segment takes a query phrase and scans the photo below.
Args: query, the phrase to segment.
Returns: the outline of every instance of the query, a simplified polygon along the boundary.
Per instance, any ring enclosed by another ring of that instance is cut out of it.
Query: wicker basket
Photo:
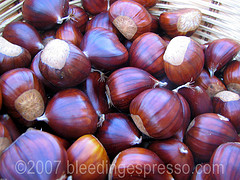
[[[162,12],[181,8],[191,7],[198,8],[203,14],[202,22],[199,28],[191,37],[202,44],[209,42],[215,39],[227,37],[236,40],[240,43],[240,3],[236,0],[174,0],[158,0],[156,6],[148,10],[153,14],[159,16]],[[21,7],[22,7],[23,0],[0,0],[0,32],[2,32],[5,26],[9,23],[13,21],[17,21],[22,19]],[[81,7],[81,0],[75,0],[70,2],[70,4],[75,4]]]

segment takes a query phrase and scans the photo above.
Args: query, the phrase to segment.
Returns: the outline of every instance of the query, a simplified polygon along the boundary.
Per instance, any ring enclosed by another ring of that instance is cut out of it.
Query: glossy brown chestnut
[[[226,180],[224,179],[238,180],[240,175],[240,154],[240,143],[238,142],[231,142],[220,145],[217,149],[216,149],[211,158],[210,163],[211,166],[214,171],[212,171],[212,178],[215,180]]]
[[[49,126],[60,136],[69,139],[75,139],[85,134],[92,133],[96,131],[97,127],[98,117],[91,103],[86,95],[81,91],[77,89],[67,89],[61,91],[54,95],[52,99],[49,102],[45,110],[45,114],[36,120],[42,120],[48,123]]]
[[[105,180],[109,170],[110,162],[106,151],[102,144],[99,141],[94,135],[87,134],[87,135],[82,136],[71,145],[67,152],[68,154],[68,158],[71,165],[69,169],[69,174],[74,178],[72,179],[91,180],[97,179],[101,180]]]
[[[186,145],[178,140],[174,139],[171,139],[167,140],[159,141],[155,141],[147,148],[149,149],[156,153],[159,157],[164,163],[171,174],[176,180],[189,179],[192,173],[194,166],[194,161],[192,153]]]
[[[41,56],[39,62],[39,68],[41,73],[43,77],[47,80],[53,85],[61,88],[72,87],[77,85],[84,81],[88,76],[90,72],[91,68],[90,62],[78,47],[67,41],[57,39],[50,41],[42,51]]]
[[[160,15],[159,19],[159,23],[162,29],[166,32],[168,36],[173,37],[171,38],[178,36],[190,36],[196,31],[200,24],[202,19],[202,14],[200,10],[193,8],[183,8],[185,9],[181,9],[170,11],[164,12]]]
[[[107,80],[107,84],[106,88],[108,96],[112,104],[117,108],[121,110],[127,111],[129,110],[129,106],[132,100],[139,94],[145,90],[148,89],[161,85],[161,81],[159,85],[159,81],[152,76],[147,72],[141,69],[133,67],[127,67],[116,70],[112,73]]]
[[[29,52],[26,49],[14,44],[13,44],[4,38],[2,37],[0,37],[0,57],[1,61],[0,66],[0,74],[2,74],[12,69],[26,67],[30,65],[31,61],[31,56]]]
[[[82,40],[83,36],[79,29],[73,24],[68,21],[65,22],[60,26],[56,32],[56,37],[57,39],[61,39],[67,41],[68,41],[77,46],[78,47],[79,47]]]
[[[52,179],[66,179],[67,163],[67,155],[66,151],[62,145],[50,134],[42,131],[36,130],[31,130],[24,133],[15,141],[14,141],[10,147],[5,150],[0,158],[0,176],[5,179],[16,179],[20,180],[31,179],[41,180]]]
[[[194,171],[192,176],[191,179],[192,180],[212,180],[211,173],[212,170],[210,169],[212,169],[209,163],[204,163],[200,164],[197,164]]]
[[[89,19],[89,17],[87,13],[80,7],[75,5],[70,5],[69,8],[68,13],[70,18],[69,21],[75,25],[82,33],[86,31],[85,30],[87,23]]]
[[[139,144],[142,142],[142,138],[140,137],[140,133],[139,131],[132,121],[127,115],[120,113],[108,113],[110,114],[106,114],[103,118],[103,122],[98,129],[96,136],[106,149],[107,152],[110,157],[114,157],[120,152],[135,145]]]
[[[233,124],[239,134],[240,132],[240,95],[236,93],[229,91],[221,91],[214,96],[212,102],[213,100],[213,106],[214,112],[222,115],[228,118],[229,118],[230,122]]]
[[[97,27],[99,28],[94,28],[89,30],[84,36],[80,46],[81,49],[86,56],[91,62],[92,66],[96,68],[97,69],[106,71],[113,70],[117,69],[124,66],[127,62],[128,58],[128,52],[126,48],[122,45],[118,38],[112,31],[103,28]]]
[[[205,65],[208,70],[210,74],[210,76],[213,76],[215,72],[219,71],[220,70],[230,61],[236,56],[240,49],[240,44],[234,40],[225,38],[223,39],[218,39],[213,41],[209,43],[207,48],[205,52]]]
[[[105,11],[100,13],[94,17],[89,21],[88,22],[86,28],[86,32],[91,29],[94,28],[99,27],[103,27],[101,28],[107,29],[111,31],[117,35],[119,35],[120,34],[116,27],[113,25],[109,18],[109,14],[108,11]]]
[[[154,89],[149,89],[144,91],[135,97],[132,101],[129,108],[131,116],[134,122],[140,131],[146,135],[155,138],[160,139],[164,139],[172,137],[181,127],[183,122],[183,109],[180,101],[176,94],[169,90],[164,88],[156,88]]]
[[[25,0],[23,4],[22,11],[24,20],[25,20],[30,24],[34,26],[35,28],[43,30],[49,29],[53,27],[57,24],[62,24],[63,22],[66,18],[68,14],[69,4],[69,0],[40,0],[42,1],[36,0]]]
[[[9,148],[9,146],[12,142],[11,136],[10,135],[6,127],[0,122],[0,157],[2,153],[8,146]]]
[[[118,0],[110,6],[109,13],[110,20],[126,39],[130,40],[134,40],[135,39],[140,35],[151,30],[152,18],[148,11],[141,5],[138,3],[134,1],[128,0]]]
[[[234,127],[229,120],[229,119],[221,115],[213,113],[206,113],[200,115],[193,119],[188,128],[185,141],[187,145],[193,154],[196,161],[199,162],[205,162],[209,161],[215,149],[220,145],[227,142],[233,142],[238,140],[238,135]]]
[[[38,52],[44,48],[44,46],[42,42],[42,40],[39,33],[38,32],[34,27],[27,23],[18,21],[19,22],[12,22],[10,23],[4,28],[2,36],[6,39],[12,43],[20,46],[28,50],[32,57],[34,57]]]
[[[134,147],[136,148],[130,148],[123,151],[118,154],[113,161],[110,167],[110,169],[108,177],[109,180],[116,180],[121,179],[125,180],[134,179],[144,179],[165,180],[172,180],[173,178],[166,168],[166,167],[163,162],[155,153],[150,150],[144,148],[140,148]]]
[[[213,111],[212,101],[205,90],[200,86],[195,86],[193,85],[189,87],[184,87],[179,89],[178,92],[180,94],[186,99],[190,107],[191,113],[191,117],[193,118],[201,114],[206,113],[212,113]]]
[[[156,0],[132,0],[142,5],[146,8],[149,8],[155,6],[157,2]],[[110,0],[110,2],[111,4],[115,2],[116,1],[118,0]]]
[[[137,67],[146,71],[153,75],[157,75],[156,76],[164,74],[164,65],[163,56],[166,49],[167,44],[165,42],[161,37],[154,33],[150,32],[141,35],[136,39],[134,40],[132,44],[129,52],[130,66]]]
[[[26,68],[16,68],[18,69],[11,70],[5,73],[1,77],[1,86],[3,98],[3,103],[9,115],[22,124],[29,126],[33,124],[35,119],[43,114],[45,107],[46,98],[43,86],[38,79],[34,73],[30,70]]]
[[[194,85],[199,86],[201,86],[207,92],[210,97],[211,98],[216,94],[221,91],[226,90],[226,88],[222,81],[215,76],[210,76],[209,72],[204,69],[203,70],[199,76],[195,81]]]
[[[189,37],[181,36],[177,36],[171,40],[167,47],[163,57],[164,61],[164,66],[165,72],[168,78],[174,83],[179,85],[184,84],[188,82],[193,81],[198,77],[203,69],[204,63],[204,54],[202,49],[200,45]]]
[[[104,75],[99,72],[95,71],[91,72],[85,81],[81,84],[81,88],[83,92],[87,95],[90,101],[99,117],[103,114],[106,114],[110,112],[110,111],[106,94],[106,90],[105,88],[106,84]]]
[[[226,68],[224,71],[223,75],[223,79],[225,84],[226,85],[228,90],[235,92],[239,94],[240,94],[240,61],[232,61]]]
[[[89,13],[93,15],[96,15],[106,10],[107,10],[108,6],[108,1],[106,0],[82,0],[82,5],[85,10]]]

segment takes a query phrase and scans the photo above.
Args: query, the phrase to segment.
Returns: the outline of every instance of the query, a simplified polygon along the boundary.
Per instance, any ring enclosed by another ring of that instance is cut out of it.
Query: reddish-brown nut
[[[203,69],[204,63],[204,54],[202,49],[200,45],[189,37],[183,36],[177,36],[171,40],[167,47],[163,57],[164,61],[164,66],[165,72],[168,78],[174,83],[179,85],[184,84],[188,82],[193,81],[198,77]]]
[[[53,85],[61,88],[72,87],[77,85],[84,81],[88,76],[90,72],[91,68],[90,62],[78,47],[69,42],[60,39],[56,39],[49,42],[42,51],[40,56],[39,64],[39,68],[41,73],[43,77]]]
[[[128,52],[126,48],[124,46],[119,40],[117,36],[111,31],[103,28],[97,27],[99,28],[94,28],[89,30],[84,36],[81,43],[80,47],[83,52],[86,56],[91,62],[92,66],[96,68],[97,69],[105,71],[114,70],[119,68],[125,66],[128,60]]]
[[[189,179],[192,173],[194,166],[194,161],[192,153],[186,145],[178,140],[174,139],[171,139],[167,140],[159,141],[155,141],[147,148],[149,149],[156,153],[159,157],[164,163],[171,174],[176,180]]]
[[[223,80],[225,84],[226,85],[228,90],[235,92],[239,94],[240,94],[240,61],[232,61],[226,68],[224,71],[223,76]]]
[[[183,109],[180,101],[176,94],[171,91],[164,88],[157,88],[153,89],[149,89],[144,91],[135,97],[132,101],[129,109],[133,120],[136,125],[141,132],[148,136],[159,139],[164,139],[172,137],[181,127],[183,122]]]
[[[228,118],[229,118],[230,122],[233,124],[239,134],[240,132],[240,95],[236,93],[229,91],[221,91],[214,96],[212,102],[213,100],[213,108],[214,112],[222,115]]]
[[[152,18],[148,11],[141,5],[138,3],[134,1],[128,0],[119,0],[114,3],[111,6],[109,10],[109,14],[110,20],[126,39],[130,40],[134,40],[135,39],[140,35],[151,30]]]
[[[72,165],[69,168],[69,175],[70,175],[75,179],[87,180],[92,179],[105,180],[107,176],[109,170],[110,162],[109,158],[105,149],[103,146],[95,136],[87,134],[81,137],[73,143],[67,151],[69,163]]]
[[[134,147],[135,148],[130,148],[123,151],[118,154],[114,159],[110,167],[108,178],[110,180],[118,180],[141,179],[146,179],[167,180],[172,180],[173,178],[166,168],[166,167],[163,162],[155,153],[150,150],[144,148],[140,148]]]
[[[210,164],[208,163],[203,163],[201,164],[197,164],[195,167],[195,169],[191,178],[191,180],[212,180],[211,173],[212,169]]]
[[[35,119],[43,114],[45,107],[46,98],[43,86],[38,79],[34,73],[30,70],[26,68],[20,68],[12,70],[5,73],[1,76],[1,86],[3,98],[3,103],[7,110],[8,114],[16,120],[25,125],[29,126],[33,124]]]
[[[205,52],[205,65],[208,70],[210,74],[210,76],[213,76],[215,72],[216,72],[220,70],[230,61],[236,56],[240,49],[240,45],[237,41],[230,39],[225,38],[223,39],[218,39],[213,41],[209,43],[207,48]]]
[[[217,149],[216,149],[211,158],[210,163],[212,170],[211,175],[212,173],[212,179],[221,180],[229,179],[234,180],[238,180],[240,175],[240,154],[240,143],[238,142],[231,142],[220,145]]]
[[[48,123],[49,126],[60,136],[69,139],[75,139],[85,134],[91,133],[94,134],[97,128],[98,117],[91,103],[86,95],[81,91],[77,89],[67,89],[59,92],[53,96],[53,97],[49,102],[45,110],[45,114],[37,119],[38,121],[42,120]]]
[[[24,133],[15,141],[13,142],[11,146],[4,151],[0,157],[0,174],[1,178],[6,179],[16,179],[20,180],[33,179],[66,179],[67,175],[67,153],[62,144],[57,141],[51,134],[42,131],[36,130],[32,130]]]
[[[193,8],[183,8],[185,9],[180,9],[171,11],[163,12],[164,13],[160,14],[159,21],[160,27],[166,32],[168,36],[173,37],[171,38],[178,36],[190,36],[196,31],[200,24],[202,19],[202,14],[200,10]]]
[[[11,136],[10,135],[6,127],[0,122],[0,157],[2,153],[8,146],[9,148],[9,146],[12,142]]]
[[[194,85],[199,86],[201,86],[207,92],[211,99],[215,94],[216,94],[221,91],[226,90],[226,88],[222,81],[215,76],[210,76],[209,72],[204,69],[203,70],[199,76],[195,81]]]
[[[163,56],[166,49],[167,44],[165,42],[161,37],[154,33],[150,32],[141,35],[136,39],[134,40],[132,44],[129,52],[129,56],[130,66],[136,67],[144,70],[148,72],[153,75],[159,76],[164,74],[164,65]]]
[[[14,44],[13,44],[4,38],[2,37],[0,37],[0,57],[1,61],[0,66],[0,74],[2,74],[12,69],[18,68],[27,67],[30,65],[31,61],[31,56],[29,52],[26,49]]]
[[[140,133],[137,128],[132,121],[127,115],[120,113],[111,113],[104,115],[102,118],[103,122],[98,129],[96,136],[106,149],[107,152],[109,156],[113,158],[121,151],[141,143],[142,141],[142,137],[140,137]]]
[[[89,13],[93,15],[96,15],[106,10],[107,10],[108,6],[108,1],[106,0],[82,0],[82,5],[85,10]]]
[[[213,113],[206,113],[198,116],[191,122],[189,126],[186,134],[186,138],[185,140],[186,144],[193,154],[196,161],[199,162],[208,162],[216,148],[220,145],[227,142],[231,142],[238,141],[238,135],[235,129],[229,120],[229,119],[221,115]]]

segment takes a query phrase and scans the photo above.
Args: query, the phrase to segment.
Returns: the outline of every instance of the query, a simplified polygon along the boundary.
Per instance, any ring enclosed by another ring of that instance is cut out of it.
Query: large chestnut
[[[28,126],[33,124],[35,119],[40,116],[44,113],[46,98],[43,86],[38,79],[34,73],[30,70],[26,68],[16,68],[18,69],[11,70],[5,73],[1,77],[1,86],[3,98],[3,103],[9,115],[15,119],[13,120],[17,120],[21,123]]]
[[[173,178],[166,168],[166,167],[163,162],[155,153],[150,150],[144,148],[140,148],[134,147],[135,148],[130,148],[123,151],[118,154],[114,159],[110,167],[110,169],[108,177],[109,180],[116,180],[121,179],[125,180],[134,179],[143,179],[164,180],[172,180]]]
[[[30,65],[31,61],[31,57],[30,53],[26,49],[14,44],[13,44],[4,38],[2,37],[0,37],[0,57],[1,61],[0,66],[0,74],[2,74],[12,69],[18,68],[27,67]]]
[[[183,110],[182,105],[179,99],[176,94],[171,91],[167,89],[161,88],[157,88],[153,89],[149,89],[144,91],[135,97],[132,101],[130,105],[130,110],[131,116],[134,122],[141,132],[148,136],[159,139],[164,139],[168,138],[172,136],[181,128],[183,121]]]
[[[77,85],[84,81],[88,76],[90,72],[91,68],[90,62],[78,47],[67,41],[56,39],[49,42],[42,51],[40,57],[39,64],[39,68],[41,73],[43,77],[53,85],[61,88],[72,87]]]
[[[194,118],[190,124],[187,131],[185,140],[186,144],[192,152],[196,161],[199,162],[205,162],[209,161],[213,153],[218,146],[224,143],[238,141],[238,135],[235,129],[229,120],[229,119],[221,115],[213,113],[206,113],[198,116]]]
[[[117,69],[126,65],[128,58],[128,52],[126,48],[122,45],[118,38],[112,31],[99,27],[95,28],[94,28],[87,31],[82,40],[80,47],[83,52],[86,56],[91,62],[92,66],[96,68],[97,69],[106,71],[113,70]]]
[[[93,15],[96,15],[106,10],[107,10],[108,6],[108,1],[106,0],[82,0],[82,5],[85,10],[89,13]]]
[[[148,11],[140,4],[134,1],[128,0],[118,0],[111,5],[109,10],[109,14],[110,20],[126,39],[130,40],[134,40],[135,39],[140,35],[151,30],[152,18]]]
[[[204,63],[204,54],[200,44],[193,40],[189,37],[181,36],[177,36],[170,41],[167,47],[163,57],[164,61],[164,69],[167,76],[174,83],[179,85],[184,84],[188,82],[193,81],[198,77],[203,69]]]
[[[62,24],[63,22],[66,18],[68,14],[69,4],[69,0],[25,0],[22,7],[22,13],[24,20],[25,20],[36,28],[39,29],[44,30],[49,29],[53,27],[57,24]]]
[[[34,27],[27,23],[18,21],[19,22],[12,22],[10,23],[4,28],[3,33],[3,37],[12,43],[20,46],[28,50],[32,57],[34,57],[38,52],[44,48],[40,35]]]
[[[87,134],[87,135],[82,136],[75,141],[70,147],[67,151],[69,163],[72,165],[70,167],[69,165],[69,170],[68,174],[71,175],[73,179],[90,180],[98,179],[99,180],[105,180],[109,170],[110,162],[106,151],[102,144],[99,141],[94,135]]]
[[[38,120],[42,120],[48,123],[49,126],[59,135],[65,138],[74,139],[78,138],[82,135],[95,132],[97,128],[98,117],[91,103],[86,95],[81,91],[77,89],[67,89],[61,91],[54,95],[47,105],[44,115],[36,119]]]
[[[218,147],[213,154],[211,158],[210,163],[212,170],[212,178],[215,180],[226,180],[224,179],[238,180],[240,175],[240,149],[240,143],[238,142],[230,142],[223,144]]]
[[[229,91],[221,91],[214,96],[212,102],[213,100],[213,106],[214,112],[222,115],[228,118],[229,118],[230,122],[233,124],[239,134],[240,132],[240,95],[236,93]]]
[[[129,52],[130,66],[137,67],[146,71],[153,75],[157,75],[156,76],[164,74],[164,65],[163,56],[166,49],[167,44],[165,42],[161,37],[154,33],[149,32],[141,35],[136,39],[134,40],[132,44]]]
[[[0,124],[0,157],[2,153],[12,142],[12,140],[10,135],[6,127],[1,123]]]
[[[147,148],[149,149],[156,153],[159,157],[165,164],[167,168],[172,175],[176,180],[189,179],[192,173],[194,166],[194,161],[192,153],[186,145],[178,140],[174,139],[170,139],[168,140],[159,141],[155,141]]]
[[[37,130],[31,130],[24,133],[15,141],[13,142],[11,146],[4,151],[0,157],[0,176],[4,179],[16,179],[20,180],[33,179],[39,180],[54,179],[65,179],[67,171],[67,153],[62,144],[57,141],[51,134],[41,131]]]
[[[109,113],[104,116],[103,122],[98,129],[96,136],[106,149],[107,152],[110,157],[114,157],[121,151],[141,143],[142,142],[142,138],[140,137],[140,133],[139,131],[132,121],[127,115],[119,113]]]

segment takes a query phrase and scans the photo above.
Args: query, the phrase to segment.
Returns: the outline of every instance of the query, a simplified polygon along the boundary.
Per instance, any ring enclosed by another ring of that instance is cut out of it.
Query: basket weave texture
[[[230,38],[240,42],[240,4],[238,0],[184,0],[158,0],[156,6],[148,10],[154,15],[159,16],[162,12],[174,10],[182,8],[197,8],[202,12],[203,16],[201,24],[197,31],[191,37],[202,44],[213,41],[214,39],[225,38]],[[13,21],[17,21],[22,19],[21,8],[24,0],[0,0],[0,32],[2,32],[5,26],[9,23]],[[75,4],[81,7],[81,0],[70,1],[70,4]]]

